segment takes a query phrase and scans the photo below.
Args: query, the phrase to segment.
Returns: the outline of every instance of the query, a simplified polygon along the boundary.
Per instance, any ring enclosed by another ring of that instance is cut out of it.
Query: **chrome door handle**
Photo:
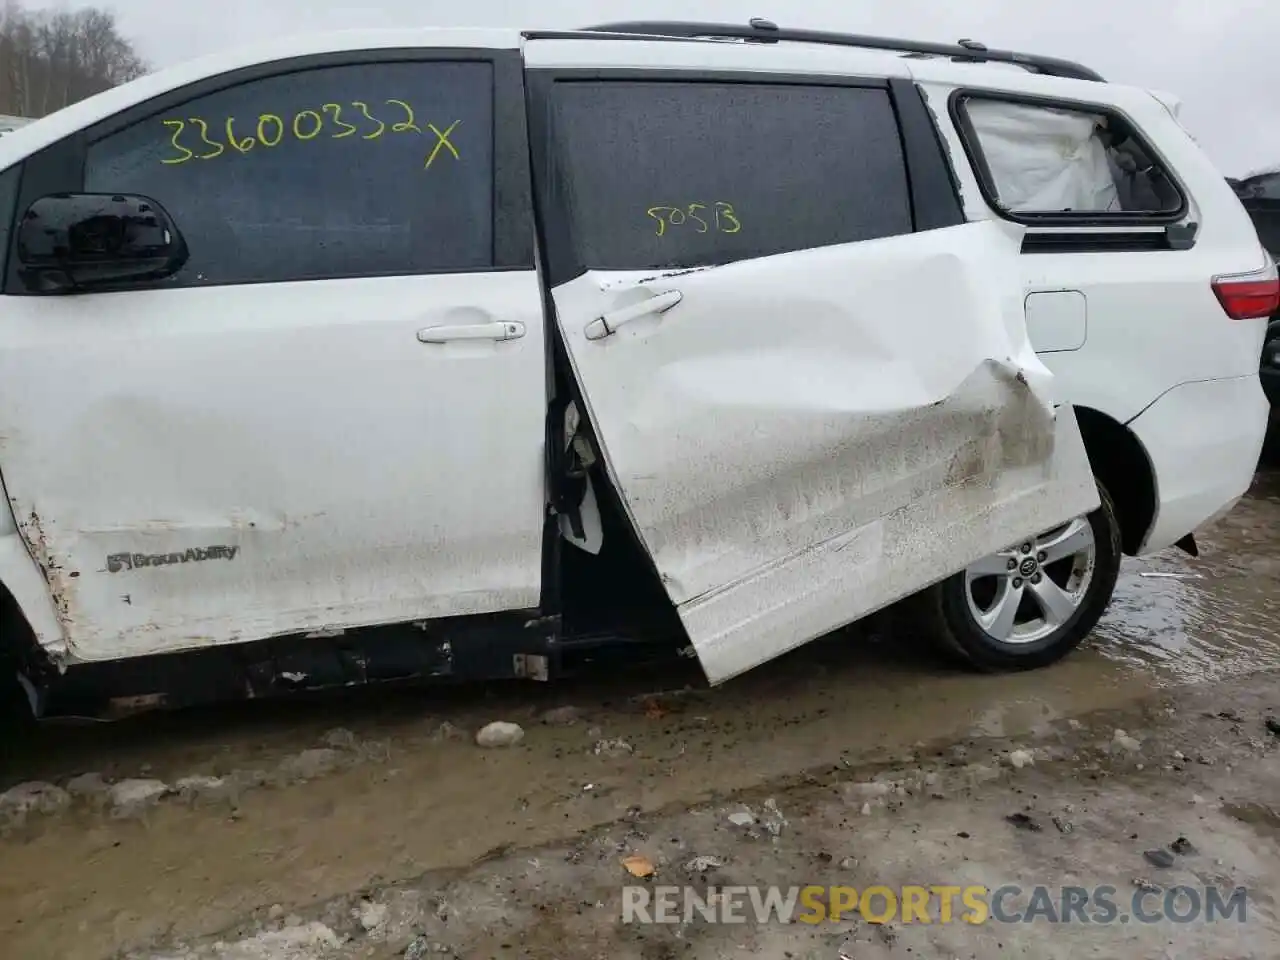
[[[445,325],[425,328],[418,331],[417,338],[421,343],[436,344],[457,341],[491,340],[498,341],[518,339],[524,336],[526,331],[525,324],[517,321],[499,321],[489,323],[457,325]]]
[[[627,323],[646,316],[664,313],[682,301],[682,293],[673,290],[658,294],[644,301],[605,314],[588,324],[584,331],[587,340],[600,340],[616,332],[618,328]]]

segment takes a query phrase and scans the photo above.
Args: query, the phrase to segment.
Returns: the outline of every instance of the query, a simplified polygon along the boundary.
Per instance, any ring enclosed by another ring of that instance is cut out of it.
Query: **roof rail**
[[[631,36],[670,37],[689,39],[737,39],[762,43],[774,43],[781,40],[901,52],[919,55],[948,57],[958,61],[1011,63],[1044,75],[1101,82],[1105,82],[1103,77],[1089,68],[1071,61],[1004,50],[989,50],[981,43],[965,39],[954,45],[831,32],[779,28],[774,22],[754,17],[747,26],[679,21],[637,21],[617,22],[582,28],[583,32]]]

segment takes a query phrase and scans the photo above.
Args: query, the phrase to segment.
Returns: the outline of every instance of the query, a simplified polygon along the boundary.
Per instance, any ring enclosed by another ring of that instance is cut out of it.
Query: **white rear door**
[[[280,634],[536,607],[539,603],[544,502],[545,355],[541,289],[535,270],[521,66],[515,46],[506,50],[479,48],[325,54],[207,78],[93,123],[26,162],[18,214],[40,194],[82,191],[143,194],[163,205],[187,240],[191,258],[176,277],[112,291],[41,297],[26,289],[12,260],[0,309],[0,463],[18,523],[53,592],[71,651],[84,660],[140,655]]]
[[[687,79],[671,75],[547,70],[530,80],[547,150],[537,178],[548,207],[548,259],[557,318],[608,471],[712,682],[719,682],[928,585],[1019,538],[1096,507],[1097,496],[1073,418],[1053,408],[1050,376],[1028,345],[1016,269],[1021,231],[1001,224],[963,224],[932,133],[920,139],[920,101],[906,102],[901,86],[748,75]]]

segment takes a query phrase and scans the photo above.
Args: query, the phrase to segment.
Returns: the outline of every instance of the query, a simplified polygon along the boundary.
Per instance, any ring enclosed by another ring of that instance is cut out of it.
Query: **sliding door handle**
[[[664,313],[682,301],[682,293],[673,290],[658,294],[644,301],[607,313],[588,324],[583,332],[588,340],[600,340],[616,332],[618,328],[627,323],[646,316]]]

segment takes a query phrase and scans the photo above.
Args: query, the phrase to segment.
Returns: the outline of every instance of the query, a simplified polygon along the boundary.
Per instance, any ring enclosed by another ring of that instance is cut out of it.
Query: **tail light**
[[[1280,310],[1280,277],[1275,260],[1271,260],[1267,267],[1250,273],[1215,277],[1212,282],[1214,292],[1227,315],[1233,320],[1265,319]]]

